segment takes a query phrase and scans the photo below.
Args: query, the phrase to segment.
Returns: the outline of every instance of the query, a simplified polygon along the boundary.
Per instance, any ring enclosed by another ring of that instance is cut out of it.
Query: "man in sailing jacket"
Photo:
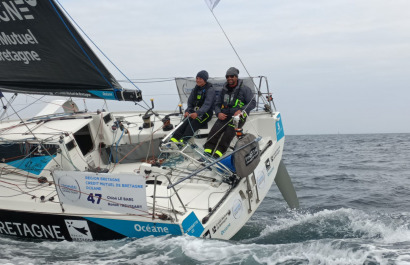
[[[204,152],[217,158],[221,157],[227,150],[231,142],[235,135],[235,126],[233,123],[233,116],[240,116],[240,119],[238,127],[242,128],[250,111],[255,108],[256,104],[253,92],[250,88],[243,84],[243,80],[238,79],[239,70],[233,67],[227,69],[226,76],[227,81],[215,102],[215,113],[218,118],[211,130],[208,137],[207,141],[204,146]],[[222,139],[220,138],[223,133]]]
[[[196,80],[197,84],[191,93],[188,99],[187,108],[185,113],[185,117],[189,117],[174,133],[170,141],[177,142],[185,142],[189,140],[194,134],[197,130],[205,126],[209,121],[212,117],[213,113],[213,107],[215,95],[215,91],[212,85],[207,82],[209,77],[208,72],[204,70],[197,73]]]

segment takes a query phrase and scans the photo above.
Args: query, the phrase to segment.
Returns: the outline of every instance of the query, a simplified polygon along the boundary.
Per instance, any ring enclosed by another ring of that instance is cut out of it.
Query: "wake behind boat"
[[[298,200],[282,160],[282,155],[285,136],[280,113],[275,109],[266,77],[250,77],[242,79],[253,91],[259,106],[250,115],[243,129],[244,136],[238,135],[225,155],[217,160],[204,154],[203,146],[216,119],[210,121],[207,128],[200,129],[191,140],[181,145],[168,141],[183,120],[183,112],[156,112],[153,101],[148,110],[137,112],[81,112],[72,101],[54,102],[32,118],[0,123],[0,233],[4,235],[43,239],[78,241],[105,240],[136,237],[188,234],[195,237],[229,239],[239,231],[256,210],[275,181],[290,207],[298,207]],[[108,71],[54,1],[2,1],[0,3],[2,29],[0,33],[0,88],[4,92],[91,98],[138,102],[142,100],[142,91],[124,89]],[[181,103],[185,103],[195,83],[193,78],[175,78]],[[209,78],[217,91],[222,89],[224,78]],[[64,113],[56,113],[55,104],[64,108]],[[7,108],[12,108],[10,100]]]

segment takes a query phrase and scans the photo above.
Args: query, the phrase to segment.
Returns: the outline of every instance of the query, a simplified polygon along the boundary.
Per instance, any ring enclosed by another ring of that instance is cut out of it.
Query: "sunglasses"
[[[226,75],[226,79],[230,78],[234,78],[236,76],[234,75]]]

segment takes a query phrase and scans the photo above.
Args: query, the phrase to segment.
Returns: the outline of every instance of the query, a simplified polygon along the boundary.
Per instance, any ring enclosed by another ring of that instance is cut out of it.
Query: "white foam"
[[[284,218],[279,218],[274,220],[274,224],[269,224],[261,233],[259,237],[265,237],[278,231],[289,230],[298,225],[305,224],[314,224],[320,227],[321,224],[325,225],[326,220],[340,220],[345,223],[346,227],[354,233],[363,235],[363,237],[370,239],[378,240],[378,242],[391,243],[397,243],[410,241],[409,219],[392,218],[391,216],[371,215],[359,210],[351,209],[339,209],[337,210],[325,210],[314,213],[308,213],[294,212],[293,216]],[[336,231],[343,228],[335,225],[334,230]],[[319,233],[321,231],[315,231]]]

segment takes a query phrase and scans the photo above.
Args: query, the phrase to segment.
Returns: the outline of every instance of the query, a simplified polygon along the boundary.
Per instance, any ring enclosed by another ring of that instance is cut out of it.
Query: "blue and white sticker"
[[[180,226],[175,224],[156,223],[150,222],[141,222],[124,220],[106,219],[101,218],[83,217],[86,219],[109,229],[125,236],[128,237],[140,238],[150,236],[182,235],[182,232]]]
[[[284,132],[282,122],[281,116],[282,115],[278,114],[277,119],[276,123],[275,121],[276,133],[277,141],[279,142],[284,136]]]
[[[187,218],[186,217],[182,223],[182,225],[183,229],[186,234],[191,236],[200,237],[202,233],[204,230],[204,228],[194,212],[191,212],[191,213]]]
[[[89,90],[88,92],[100,98],[108,100],[116,100],[116,98],[113,91],[105,91]]]
[[[239,195],[237,199],[235,199],[235,200],[232,207],[232,214],[235,219],[240,219],[242,215],[243,211],[243,207],[241,198]]]

